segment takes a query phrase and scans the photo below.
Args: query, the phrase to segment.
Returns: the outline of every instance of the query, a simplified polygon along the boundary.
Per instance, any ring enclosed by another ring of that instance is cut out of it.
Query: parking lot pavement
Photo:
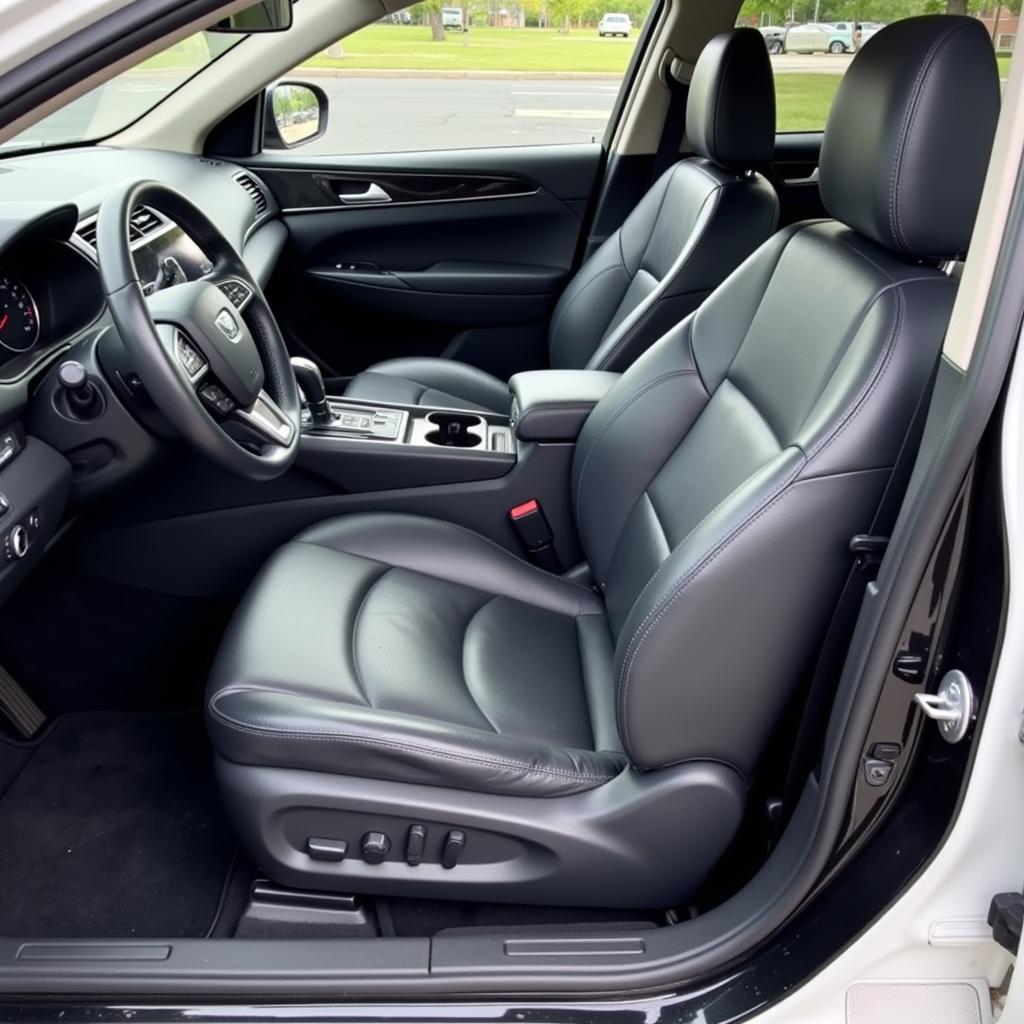
[[[853,58],[852,54],[783,54],[770,57],[774,73],[797,73],[801,72],[841,74],[845,72]]]
[[[618,91],[618,82],[608,79],[422,78],[345,77],[317,79],[317,83],[327,92],[330,104],[328,128],[324,137],[303,147],[304,154],[384,152],[427,149],[584,142],[601,138]]]

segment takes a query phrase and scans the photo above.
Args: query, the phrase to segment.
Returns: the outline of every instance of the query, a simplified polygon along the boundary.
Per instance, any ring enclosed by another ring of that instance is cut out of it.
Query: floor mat
[[[66,714],[53,723],[0,799],[0,934],[17,937],[124,938],[203,936],[213,924],[237,844],[221,807],[199,712],[160,715],[100,713]]]

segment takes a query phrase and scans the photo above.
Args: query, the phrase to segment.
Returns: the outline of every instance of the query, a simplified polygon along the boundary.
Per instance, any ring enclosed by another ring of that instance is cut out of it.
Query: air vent
[[[248,193],[256,208],[257,216],[262,215],[268,208],[268,201],[266,193],[259,183],[251,176],[245,173],[239,173],[235,178],[238,184]]]
[[[95,218],[89,221],[84,221],[77,226],[76,233],[79,238],[89,247],[94,250],[96,249],[97,227],[97,223]]]
[[[157,213],[148,207],[137,206],[131,215],[129,232],[132,243],[142,239],[163,227],[164,221]]]

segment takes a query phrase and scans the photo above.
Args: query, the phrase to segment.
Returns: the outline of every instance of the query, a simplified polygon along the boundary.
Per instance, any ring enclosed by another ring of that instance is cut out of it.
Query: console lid
[[[616,373],[593,370],[542,370],[522,372],[514,375],[510,381],[513,403],[510,423],[517,437],[522,440],[548,442],[574,442],[593,408],[620,376]]]

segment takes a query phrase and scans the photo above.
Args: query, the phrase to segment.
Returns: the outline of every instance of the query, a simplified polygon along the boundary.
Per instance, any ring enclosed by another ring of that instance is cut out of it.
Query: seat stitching
[[[597,597],[592,589],[560,575],[541,568],[525,560],[490,538],[458,523],[448,521],[445,525],[453,527],[489,545],[510,559],[531,571],[558,581],[562,584],[574,587],[592,597]],[[291,543],[300,543],[350,555],[380,564],[389,564],[393,568],[404,568],[422,575],[478,590],[483,588],[434,575],[424,569],[414,569],[408,566],[382,562],[378,559],[367,555],[300,537],[294,539]],[[586,612],[580,608],[577,614],[597,614],[597,612]],[[509,598],[527,604],[531,602],[515,598]]]
[[[705,219],[702,225],[688,237],[686,245],[649,295],[627,316],[626,321],[633,317],[632,322],[618,325],[621,333],[608,352],[601,357],[597,369],[605,368],[612,364],[616,358],[658,303],[662,300],[682,268],[691,258],[696,248],[707,234],[714,217],[713,211]],[[721,195],[725,188],[725,184],[718,184],[716,188],[707,193],[697,213],[698,220],[708,202],[714,198],[716,206],[720,205]],[[597,353],[608,339],[603,337]]]
[[[646,383],[635,391],[616,411],[602,428],[588,448],[577,479],[576,496],[576,517],[578,530],[582,533],[582,510],[581,497],[584,476],[594,452],[605,435],[622,415],[642,396],[659,385],[669,380],[680,377],[693,376],[700,379],[696,369],[673,371],[663,374]]]
[[[672,556],[678,550],[745,485],[759,472],[765,467],[766,463],[743,479],[694,525],[688,532],[670,551],[668,556],[661,564],[644,586],[633,601],[633,607],[639,602],[647,591],[656,581]],[[633,638],[635,640],[637,634],[655,610],[652,610],[645,619],[638,626]],[[797,445],[791,445],[786,447],[799,449]],[[623,657],[630,655],[628,647]]]
[[[896,308],[892,317],[885,346],[879,356],[872,370],[872,377],[848,409],[845,417],[837,427],[808,452],[808,462],[812,461],[819,454],[825,450],[836,440],[863,409],[881,381],[896,349],[896,340],[901,330],[903,319],[905,302],[902,287],[897,287],[894,291],[896,299]]]
[[[898,301],[885,347],[873,367],[871,383],[854,402],[848,415],[829,436],[819,443],[766,500],[766,504],[721,541],[693,570],[684,577],[658,607],[650,612],[637,628],[623,657],[623,664],[619,674],[619,718],[623,742],[628,746],[628,708],[627,697],[629,676],[643,644],[657,623],[691,582],[706,569],[719,554],[749,526],[764,515],[782,496],[804,466],[808,464],[836,438],[864,407],[890,365],[899,326],[902,322],[903,300],[902,291],[897,287],[896,292]]]
[[[466,643],[470,627],[480,613],[497,599],[499,595],[495,595],[489,598],[472,613],[466,623],[463,631],[460,660],[460,665],[463,685],[471,702],[475,705],[481,716],[487,723],[496,735],[502,735],[500,730],[484,710],[470,688],[465,668]]]
[[[549,327],[549,341],[554,337],[567,311],[594,285],[603,277],[617,271],[625,271],[626,275],[632,280],[632,276],[624,265],[615,265],[598,272],[594,277],[582,284],[578,291],[567,299],[566,303],[558,312],[557,317]]]
[[[384,570],[371,580],[360,600],[353,622],[350,644],[350,653],[356,683],[368,707],[375,708],[364,683],[360,670],[356,650],[356,643],[358,632],[358,628],[362,613],[370,594],[381,580],[391,572],[393,567],[385,565]]]
[[[802,461],[783,479],[765,500],[764,504],[749,517],[743,521],[682,578],[656,609],[652,610],[637,628],[624,655],[623,665],[619,674],[619,695],[618,708],[622,742],[629,746],[628,729],[628,706],[627,702],[628,682],[632,667],[647,637],[671,606],[681,595],[688,585],[702,573],[727,546],[751,525],[762,517],[783,495],[803,467]]]
[[[228,715],[216,705],[217,696],[210,704],[210,711],[224,724],[237,731],[256,736],[324,742],[340,741],[388,749],[394,749],[455,762],[482,766],[517,769],[529,774],[538,774],[594,781],[606,781],[614,777],[619,772],[596,773],[580,772],[572,770],[532,765],[509,759],[494,757],[477,757],[440,751],[436,749],[398,741],[375,738],[345,732],[308,730],[300,732],[271,729],[250,725]]]
[[[937,55],[961,29],[961,24],[955,24],[934,41],[916,75],[912,93],[901,124],[899,148],[890,177],[889,202],[889,214],[890,230],[900,245],[906,250],[910,248],[904,235],[899,206],[899,188],[907,142],[920,108],[919,103],[924,90],[924,85],[934,69]]]

